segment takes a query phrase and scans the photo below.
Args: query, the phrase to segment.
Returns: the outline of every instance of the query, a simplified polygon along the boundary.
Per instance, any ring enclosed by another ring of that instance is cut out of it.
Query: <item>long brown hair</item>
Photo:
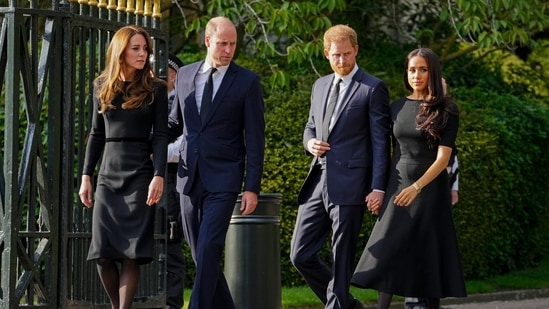
[[[129,25],[121,28],[114,34],[107,51],[105,68],[102,72],[96,79],[94,83],[96,94],[100,98],[101,106],[100,113],[104,113],[106,110],[115,108],[112,102],[115,97],[122,93],[124,101],[122,105],[122,109],[132,109],[139,108],[148,98],[148,104],[152,104],[154,93],[154,81],[157,79],[151,75],[152,67],[150,61],[150,57],[153,53],[152,46],[152,40],[149,34],[143,28],[133,25]],[[146,59],[144,68],[141,70],[137,70],[134,77],[126,87],[120,77],[122,68],[121,66],[125,50],[131,39],[134,35],[141,35],[146,39],[148,55]]]
[[[442,79],[442,68],[438,57],[431,49],[425,48],[419,48],[410,52],[406,58],[405,62],[404,79],[404,84],[408,90],[413,91],[413,87],[409,84],[407,72],[410,59],[417,56],[423,57],[427,63],[429,75],[428,87],[429,93],[422,101],[420,105],[420,110],[416,116],[416,124],[418,129],[425,132],[429,144],[434,145],[441,140],[440,132],[447,126],[449,114],[454,114],[456,110],[452,97],[446,94],[443,88]]]

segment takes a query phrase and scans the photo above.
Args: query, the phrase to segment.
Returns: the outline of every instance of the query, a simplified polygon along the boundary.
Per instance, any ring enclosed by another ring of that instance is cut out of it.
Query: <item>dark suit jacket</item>
[[[244,190],[259,193],[263,167],[265,140],[264,102],[259,77],[254,73],[231,62],[211,105],[205,123],[201,122],[195,96],[195,78],[204,61],[200,61],[183,67],[178,70],[175,87],[176,93],[169,119],[170,134],[173,139],[183,132],[184,136],[181,145],[177,188],[179,192],[188,193],[195,179],[197,168],[199,169],[201,181],[209,192],[241,192],[245,172]]]
[[[340,111],[335,117],[335,124],[327,137],[322,136],[323,117],[328,96],[334,77],[334,73],[320,78],[313,84],[309,117],[303,136],[303,143],[306,150],[308,140],[315,138],[326,141],[330,144],[331,149],[325,154],[328,194],[332,203],[340,205],[355,205],[364,203],[365,197],[372,189],[385,190],[388,176],[390,145],[390,115],[388,90],[384,82],[377,78],[359,69],[354,76],[342,99]],[[311,163],[311,168],[298,197],[299,204],[303,203],[305,199],[303,192],[310,184],[311,170],[319,159],[315,156]]]

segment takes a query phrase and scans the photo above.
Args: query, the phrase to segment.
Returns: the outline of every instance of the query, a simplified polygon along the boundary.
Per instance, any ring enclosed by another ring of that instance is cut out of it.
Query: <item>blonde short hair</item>
[[[358,43],[356,31],[350,27],[346,25],[338,24],[340,25],[335,25],[331,27],[324,33],[323,42],[324,49],[329,50],[333,41],[340,41],[349,40],[354,48]]]

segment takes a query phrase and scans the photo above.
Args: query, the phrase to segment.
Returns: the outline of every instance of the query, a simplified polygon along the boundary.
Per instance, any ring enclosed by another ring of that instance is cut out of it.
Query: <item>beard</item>
[[[340,65],[331,65],[333,71],[340,76],[345,76],[351,73],[354,67],[354,63],[350,64]]]

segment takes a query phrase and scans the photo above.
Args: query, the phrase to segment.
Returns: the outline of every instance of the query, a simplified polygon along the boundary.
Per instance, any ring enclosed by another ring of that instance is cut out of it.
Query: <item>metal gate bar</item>
[[[154,39],[155,71],[160,78],[166,78],[167,50],[167,36],[160,28],[160,0],[89,1],[81,0],[24,1],[9,0],[9,7],[0,7],[0,73],[0,104],[5,105],[0,111],[0,126],[5,131],[0,154],[2,163],[0,177],[0,262],[1,270],[0,293],[0,308],[110,308],[93,263],[85,260],[91,237],[91,211],[82,207],[76,193],[79,186],[87,135],[93,109],[91,105],[93,80],[104,67],[106,47],[113,33],[124,24],[135,24],[146,28]],[[164,255],[166,236],[163,228],[164,214],[158,208],[155,224],[155,261],[141,268],[141,278],[134,308],[163,308],[165,301]]]

